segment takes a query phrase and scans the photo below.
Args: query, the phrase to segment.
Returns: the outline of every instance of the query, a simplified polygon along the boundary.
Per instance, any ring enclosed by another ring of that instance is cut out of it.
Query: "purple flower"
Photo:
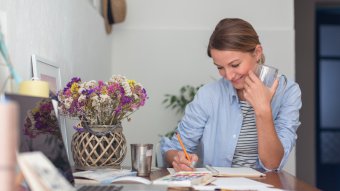
[[[93,124],[99,121],[104,121],[104,123],[115,123],[129,116],[134,111],[145,104],[147,97],[146,90],[138,83],[133,80],[129,80],[123,76],[118,75],[113,77],[107,82],[100,80],[97,82],[93,81],[89,82],[81,82],[80,78],[76,77],[71,79],[71,81],[67,83],[63,91],[58,93],[60,113],[67,116],[76,117],[82,120],[86,118]],[[132,95],[126,96],[124,88],[128,83],[130,87]],[[98,99],[91,99],[95,96],[98,96]],[[86,87],[79,91],[79,87]],[[74,83],[78,83],[76,87]]]
[[[70,88],[71,87],[73,83],[77,83],[82,81],[81,80],[79,77],[73,77],[70,82],[67,83],[66,87]]]
[[[44,99],[36,105],[33,109],[28,111],[28,117],[26,117],[24,124],[24,129],[25,127],[24,133],[30,137],[33,138],[39,135],[40,134],[57,134],[57,136],[61,138],[61,135],[58,134],[57,118],[55,117],[54,110],[48,99]]]
[[[101,80],[99,80],[98,83],[99,87],[101,87],[105,85],[103,81]]]
[[[129,97],[125,96],[123,96],[122,99],[122,105],[125,105],[130,103],[133,99]]]
[[[73,125],[73,129],[80,133],[85,131],[85,129],[81,127],[77,127],[76,125]]]
[[[95,93],[95,89],[92,89],[88,90],[86,95],[88,99],[88,96],[92,94],[94,91]]]

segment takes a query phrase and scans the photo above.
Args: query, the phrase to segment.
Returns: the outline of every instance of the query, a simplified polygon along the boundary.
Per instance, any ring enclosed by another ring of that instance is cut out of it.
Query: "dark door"
[[[340,190],[340,7],[333,7],[317,6],[316,13],[316,63],[317,69],[316,67],[317,86],[316,90],[317,112],[316,118],[317,124],[316,138],[317,142],[317,187],[327,191]]]

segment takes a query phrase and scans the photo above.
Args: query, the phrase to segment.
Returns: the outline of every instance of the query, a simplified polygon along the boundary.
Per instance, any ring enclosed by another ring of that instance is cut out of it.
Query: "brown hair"
[[[211,49],[224,50],[229,50],[247,52],[253,52],[258,44],[260,44],[259,38],[255,30],[250,23],[241,19],[237,18],[225,18],[220,21],[215,28],[215,29],[210,38],[209,43],[207,50],[208,57],[211,57]],[[264,63],[264,56],[262,53],[261,57],[260,62]]]

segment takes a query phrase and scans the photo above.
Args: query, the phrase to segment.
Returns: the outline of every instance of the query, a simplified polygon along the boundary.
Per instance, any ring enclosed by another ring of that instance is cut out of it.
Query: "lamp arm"
[[[10,61],[9,55],[4,40],[3,35],[0,31],[0,51],[9,70],[10,74],[11,77],[14,78],[15,81],[19,84],[21,81],[21,79],[19,75],[18,75]]]

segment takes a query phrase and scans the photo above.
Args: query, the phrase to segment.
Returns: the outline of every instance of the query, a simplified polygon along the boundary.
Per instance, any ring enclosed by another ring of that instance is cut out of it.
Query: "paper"
[[[167,168],[168,171],[171,175],[176,173],[175,169],[173,168]]]
[[[209,172],[213,174],[213,176],[222,177],[261,177],[265,176],[265,174],[251,168],[242,167],[242,168],[223,167],[211,167],[207,165],[206,168],[195,168],[195,172]],[[172,168],[167,168],[167,169],[170,174],[174,174],[177,172]]]
[[[90,184],[92,179],[92,183],[106,184],[111,184],[113,181],[114,180],[120,177],[127,176],[136,176],[137,171],[133,171],[125,169],[97,169],[99,170],[94,170],[82,171],[73,173],[73,176],[76,178],[84,178],[89,179],[88,184],[89,182]],[[86,182],[84,181],[79,181],[82,182]]]
[[[284,191],[283,189],[268,187],[255,187],[257,188],[247,189],[235,189],[239,191],[245,190],[250,191],[248,190],[264,191]],[[222,189],[216,186],[208,185],[206,186],[193,186],[194,190],[207,191],[215,191],[215,189]],[[225,189],[228,190],[230,189]]]
[[[213,184],[220,188],[233,189],[249,189],[261,187],[272,187],[272,185],[263,183],[253,180],[247,178],[239,177],[232,177],[230,178],[218,178],[214,181],[211,183]]]
[[[272,188],[272,185],[267,184],[246,178],[238,177],[223,178],[225,177],[222,178],[218,178],[209,185],[207,186],[194,186],[195,191],[196,190],[212,190],[219,189],[238,190],[258,190],[262,191],[267,190],[279,190],[281,189]]]
[[[206,165],[207,170],[211,171],[212,172],[214,176],[224,176],[243,177],[261,177],[265,176],[265,174],[251,168],[243,167],[239,168],[225,167],[213,167]]]
[[[75,189],[64,177],[52,163],[43,153],[39,151],[40,152],[32,152],[22,153],[18,155],[18,162],[21,170],[23,174],[31,189],[35,191],[75,191]]]

